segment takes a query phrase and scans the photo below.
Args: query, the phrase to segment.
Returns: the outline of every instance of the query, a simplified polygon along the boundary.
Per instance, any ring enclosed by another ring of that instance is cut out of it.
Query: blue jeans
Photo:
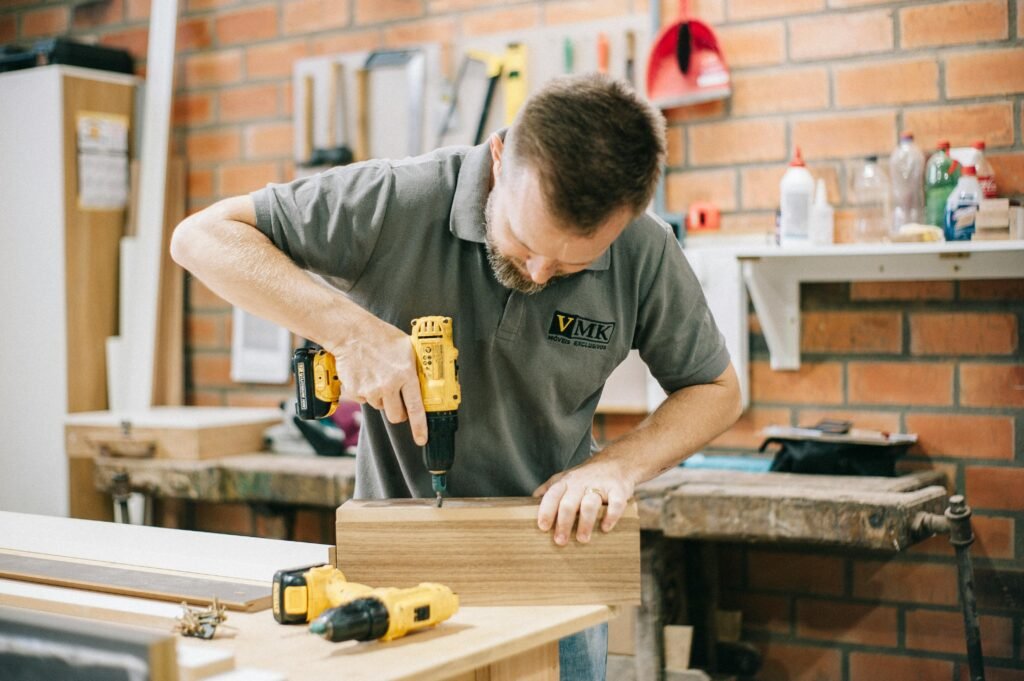
[[[605,681],[606,675],[608,643],[608,623],[601,624],[560,640],[559,645],[560,681]]]

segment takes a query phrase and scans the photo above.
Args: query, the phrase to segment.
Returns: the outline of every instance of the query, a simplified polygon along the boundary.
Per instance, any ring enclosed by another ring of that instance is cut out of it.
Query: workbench
[[[636,648],[648,653],[636,656],[637,678],[653,678],[663,659],[661,629],[682,610],[687,610],[689,623],[696,624],[694,646],[698,658],[713,666],[718,588],[717,542],[765,542],[828,546],[844,550],[902,551],[914,543],[913,520],[918,512],[942,513],[948,499],[943,472],[921,471],[895,477],[863,477],[741,472],[701,469],[675,468],[636,488],[642,535],[643,602],[637,616]],[[97,459],[96,485],[109,493],[114,473],[127,471],[133,488],[150,494],[205,501],[316,505],[334,508],[350,496],[354,480],[354,459],[257,454],[200,461]],[[700,584],[701,603],[684,603],[685,580]]]
[[[355,680],[414,679],[453,679],[465,681],[482,678],[558,680],[558,639],[609,620],[613,612],[605,605],[571,606],[463,607],[455,616],[431,630],[413,634],[393,642],[347,643],[333,644],[307,633],[304,627],[277,625],[269,609],[258,612],[231,612],[213,640],[181,639],[183,643],[231,650],[237,667],[271,670],[296,680],[341,679]],[[168,570],[268,584],[276,569],[326,561],[329,546],[23,514],[0,512],[0,550],[84,562],[101,561],[151,570]],[[168,632],[180,607],[170,603],[0,579],[0,605],[72,614],[125,623],[136,617],[153,626],[164,619]]]

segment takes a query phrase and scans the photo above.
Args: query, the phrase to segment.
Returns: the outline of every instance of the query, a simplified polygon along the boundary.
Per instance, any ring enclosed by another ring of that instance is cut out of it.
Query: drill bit
[[[440,491],[438,491],[436,497],[436,505],[437,509],[442,507],[443,499],[442,495]]]

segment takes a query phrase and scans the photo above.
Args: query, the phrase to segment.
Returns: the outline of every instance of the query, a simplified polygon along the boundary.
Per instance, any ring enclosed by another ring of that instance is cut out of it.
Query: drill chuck
[[[361,641],[375,640],[384,636],[389,627],[389,613],[384,603],[376,598],[361,598],[350,603],[327,611],[311,623],[310,628],[311,633],[318,634],[330,641],[337,642],[352,640]]]
[[[446,491],[447,474],[454,462],[455,442],[455,433],[458,427],[458,419],[456,410],[445,412],[428,412],[427,416],[428,434],[428,441],[424,449],[424,461],[426,469],[431,473],[434,492],[439,493]]]

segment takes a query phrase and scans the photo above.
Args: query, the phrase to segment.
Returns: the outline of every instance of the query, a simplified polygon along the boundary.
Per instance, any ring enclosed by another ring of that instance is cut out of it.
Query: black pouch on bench
[[[916,436],[885,436],[877,442],[866,442],[855,437],[822,433],[817,436],[811,434],[805,429],[780,429],[766,429],[767,438],[762,444],[759,451],[763,452],[772,444],[778,444],[782,447],[776,454],[770,469],[775,472],[839,475],[895,476],[895,460],[904,455],[916,440]]]

